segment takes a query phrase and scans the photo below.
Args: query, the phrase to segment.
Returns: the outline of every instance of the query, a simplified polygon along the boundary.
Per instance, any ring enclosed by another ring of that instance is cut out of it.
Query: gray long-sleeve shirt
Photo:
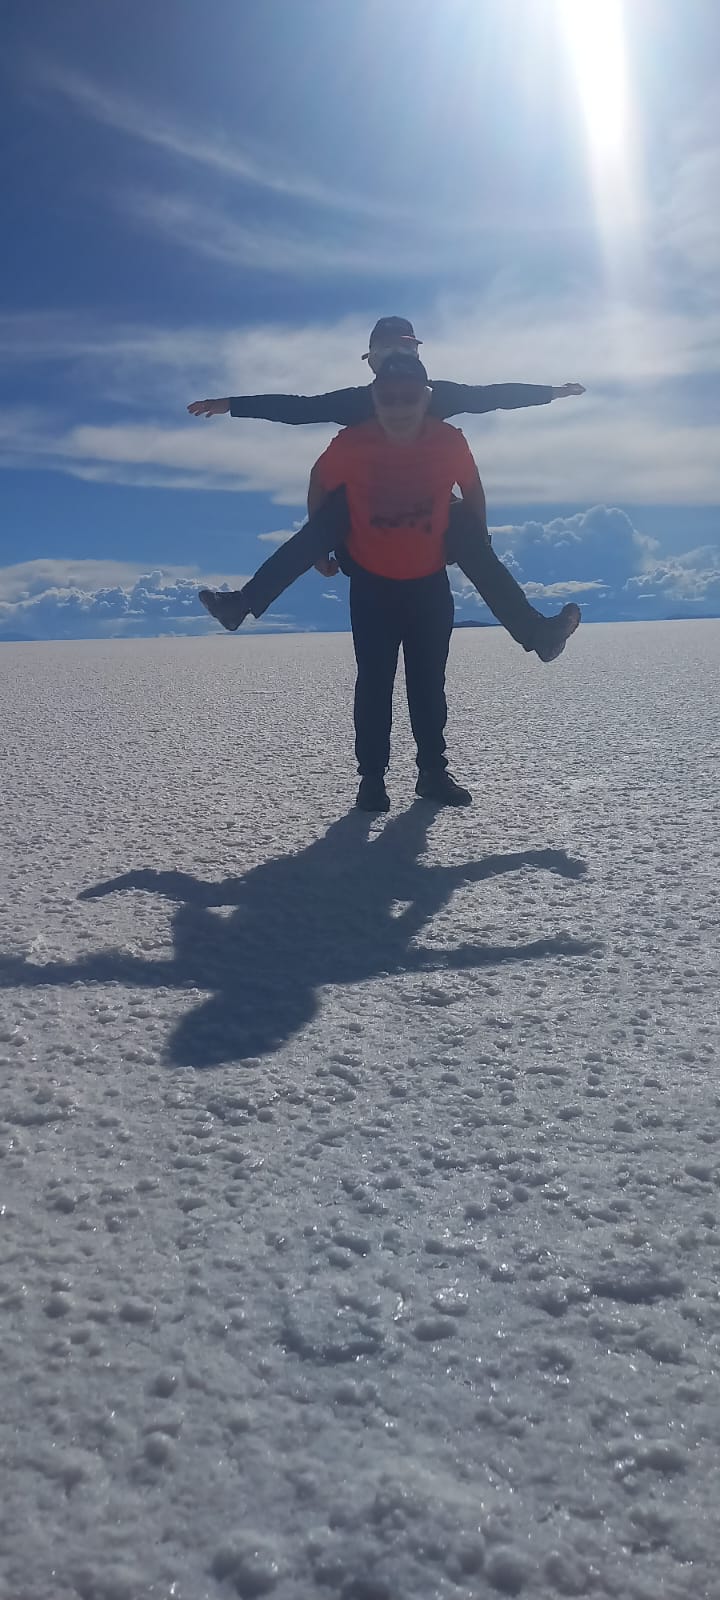
[[[375,415],[372,397],[372,384],[339,390],[316,396],[302,396],[279,394],[233,397],[230,401],[230,414],[237,418],[254,418],[296,425],[312,423],[334,423],[341,426],[349,426],[369,420]],[[432,386],[429,415],[442,419],[461,414],[479,414],[501,409],[513,409],[546,404],[553,400],[553,387],[516,383],[489,385],[468,385],[447,381],[435,381]]]

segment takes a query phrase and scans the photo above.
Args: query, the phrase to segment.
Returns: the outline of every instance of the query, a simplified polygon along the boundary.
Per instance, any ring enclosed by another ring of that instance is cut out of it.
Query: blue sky
[[[431,376],[474,382],[586,383],[587,395],[536,410],[460,419],[484,478],[496,546],[545,611],[574,594],[588,619],[720,613],[720,12],[706,0],[372,0],[346,7],[333,0],[217,0],[203,9],[193,0],[5,1],[0,75],[4,242],[0,262],[0,638],[209,632],[214,626],[194,600],[201,581],[241,580],[302,517],[307,474],[333,430],[187,417],[192,398],[278,389],[310,393],[368,380],[361,359],[370,325],[385,312],[413,318]],[[346,583],[308,575],[263,620],[273,629],[347,627]],[[454,573],[460,619],[487,615]]]

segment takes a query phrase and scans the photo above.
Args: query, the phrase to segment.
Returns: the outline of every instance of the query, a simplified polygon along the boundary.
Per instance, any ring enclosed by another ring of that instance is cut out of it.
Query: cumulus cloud
[[[711,545],[681,556],[661,555],[657,541],[636,527],[621,508],[598,505],[576,515],[505,526],[492,530],[494,545],[536,606],[547,613],[572,598],[581,604],[585,621],[720,614],[720,551]],[[146,572],[131,564],[87,561],[32,561],[0,569],[0,639],[73,639],[151,635],[198,635],[216,631],[216,626],[198,604],[196,591],[204,584],[220,588],[227,580],[187,568]],[[279,631],[328,627],[326,601],[346,606],[347,587],[341,578],[333,591],[316,582],[300,600],[293,589],[257,623],[250,619],[244,630]],[[460,620],[492,620],[476,592],[457,567],[450,570]],[[226,586],[240,587],[248,574],[232,574]]]
[[[660,556],[658,540],[635,526],[626,512],[620,508],[597,505],[575,515],[492,528],[493,546],[537,608],[547,612],[570,599],[578,600],[586,620],[643,619],[676,615],[720,614],[720,549],[708,546],[680,556]],[[484,608],[472,586],[454,568],[453,581],[463,607],[482,615]]]
[[[567,583],[568,579],[581,583],[619,585],[642,564],[657,547],[657,542],[638,531],[625,511],[618,508],[597,505],[573,516],[554,518],[545,523],[535,520],[494,530],[494,546],[505,559],[512,557],[519,580],[541,575],[543,584]]]
[[[720,614],[720,547],[705,546],[679,556],[670,556],[657,561],[640,574],[630,577],[626,585],[627,591],[639,601],[651,600],[666,608],[670,603],[689,609],[700,609]]]
[[[150,635],[206,634],[217,627],[197,601],[197,591],[203,584],[220,585],[217,575],[191,573],[187,569],[171,572],[159,570],[147,572],[123,563],[84,561],[32,561],[0,569],[0,640],[74,639]],[[292,625],[287,616],[276,613],[263,626],[282,630]],[[240,586],[248,575],[236,575],[226,586]]]
[[[28,600],[51,589],[75,589],[90,590],[123,586],[131,587],[141,575],[143,569],[136,564],[106,559],[59,559],[45,558],[16,563],[0,568],[0,603],[6,604]],[[191,576],[189,569],[175,569],[172,577]]]

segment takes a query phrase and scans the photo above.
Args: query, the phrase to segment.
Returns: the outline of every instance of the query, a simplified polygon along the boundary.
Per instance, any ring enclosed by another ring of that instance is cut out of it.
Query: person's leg
[[[331,494],[319,509],[294,536],[278,547],[240,591],[200,591],[201,601],[209,611],[231,631],[235,630],[250,612],[257,618],[294,582],[312,567],[317,560],[334,550],[336,543],[342,545],[350,528],[344,485]]]
[[[445,570],[428,578],[412,581],[403,586],[404,612],[402,638],[408,706],[413,733],[417,747],[417,765],[422,770],[444,769],[446,764],[444,731],[447,719],[447,705],[445,693],[445,672],[453,623],[454,607],[447,575]]]
[[[463,502],[453,499],[446,538],[446,557],[450,564],[456,563],[470,580],[497,619],[520,645],[528,652],[535,649],[539,632],[546,619],[529,602],[521,586],[494,552],[490,538],[486,535],[477,518]]]
[[[567,602],[559,613],[547,618],[532,606],[509,570],[496,556],[489,536],[470,510],[453,498],[446,541],[447,560],[451,563],[456,562],[474,585],[493,613],[515,640],[528,652],[534,650],[542,661],[551,662],[562,653],[568,639],[577,628],[581,619],[580,607],[574,602]]]
[[[442,805],[465,806],[471,803],[472,795],[447,772],[444,733],[447,717],[445,674],[454,610],[447,574],[443,572],[407,586],[406,609],[403,631],[403,646],[408,704],[417,748],[418,776],[416,786],[416,795]]]
[[[355,750],[360,776],[382,780],[389,763],[393,689],[400,643],[400,620],[392,581],[356,573],[352,576],[350,586],[350,611],[357,670],[354,702]]]

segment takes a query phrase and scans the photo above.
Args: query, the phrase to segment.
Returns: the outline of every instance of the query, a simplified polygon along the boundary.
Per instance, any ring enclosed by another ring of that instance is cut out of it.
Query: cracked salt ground
[[[0,939],[0,1182],[2,1186],[0,1592],[21,1600],[217,1600],[269,1594],[277,1600],[491,1600],[498,1596],[696,1600],[717,1595],[718,1286],[717,889],[720,810],[715,713],[720,627],[704,623],[587,629],[551,670],[525,659],[498,631],[454,638],[450,685],[452,762],[477,796],[471,811],[449,814],[411,803],[412,753],[400,708],[387,820],[354,814],[349,699],[353,676],[349,638],[271,638],[4,647],[0,715],[4,807]]]

